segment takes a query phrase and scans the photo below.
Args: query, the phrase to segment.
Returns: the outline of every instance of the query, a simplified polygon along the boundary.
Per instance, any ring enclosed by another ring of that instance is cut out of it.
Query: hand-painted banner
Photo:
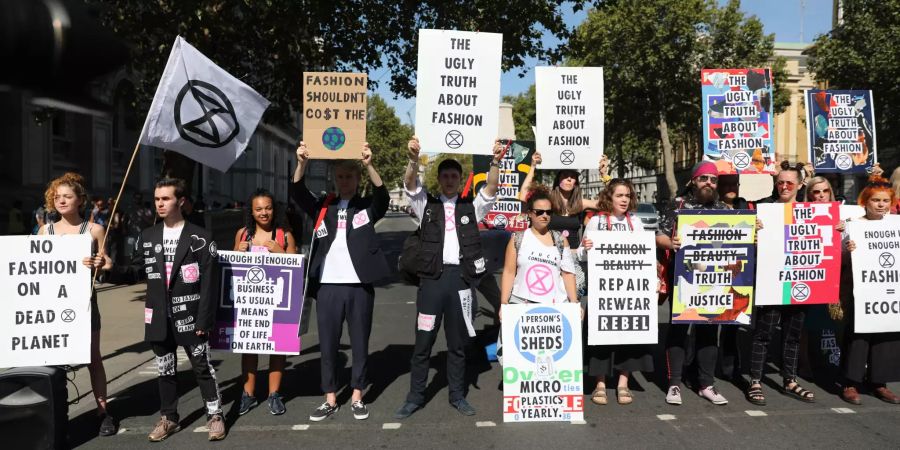
[[[434,153],[491,154],[494,142],[498,134],[501,67],[502,34],[493,33],[422,29],[419,33],[415,129],[423,151]]]
[[[672,305],[672,324],[689,323],[735,324],[750,325],[754,296],[755,252],[755,239],[756,217],[753,211],[735,210],[678,210],[677,215],[677,233],[681,240],[681,246],[676,255],[674,266],[675,284]]]
[[[603,67],[535,67],[536,89],[536,130],[535,137],[538,148],[542,155],[541,169],[595,169],[603,153],[604,110]]]
[[[856,245],[856,249],[852,252],[854,327],[856,333],[900,332],[900,221],[892,220],[873,220],[859,219],[847,222],[847,232]]]
[[[834,303],[839,301],[840,268],[841,262],[841,235],[834,227],[840,222],[839,202],[825,203],[780,203],[758,204],[757,215],[763,228],[758,231],[757,277],[756,305],[800,305]]]
[[[90,300],[92,295],[90,270],[82,261],[91,255],[91,237],[87,234],[59,236],[0,236],[0,245],[4,250],[0,254],[0,340],[0,368],[13,367],[86,364],[90,362],[90,355],[92,306]]]
[[[359,159],[363,145],[366,141],[367,85],[367,75],[358,73],[316,72],[305,72],[303,76],[303,138],[313,159]]]
[[[657,290],[656,249],[654,233],[646,231],[635,232],[625,231],[585,231],[585,237],[591,240],[593,247],[588,251],[588,306],[587,311],[588,345],[656,344],[658,339]]]
[[[512,304],[503,306],[502,338],[503,346],[503,414],[505,422],[552,421],[583,420],[583,374],[580,306],[572,303],[542,305],[528,304]]]
[[[805,97],[807,116],[806,121],[809,150],[809,160],[814,163],[816,173],[847,173],[866,174],[877,161],[876,142],[876,130],[872,92],[867,90],[806,90]]]
[[[480,229],[495,229],[511,231],[521,231],[527,229],[529,225],[527,218],[522,212],[522,204],[519,199],[520,189],[528,172],[533,169],[530,164],[534,149],[534,141],[513,141],[500,163],[499,172],[500,176],[498,188],[497,199],[491,210],[479,224]],[[485,186],[492,156],[484,155],[473,155],[474,192],[478,192]]]
[[[211,339],[212,348],[237,353],[272,354],[284,354],[297,355],[300,351],[299,327],[304,299],[303,255],[220,251],[218,255],[222,273],[221,297],[217,313],[215,330]]]
[[[772,127],[773,101],[773,81],[769,69],[703,69],[701,73],[702,94],[703,144],[705,157],[715,162],[720,174],[735,174],[774,173],[775,152]]]

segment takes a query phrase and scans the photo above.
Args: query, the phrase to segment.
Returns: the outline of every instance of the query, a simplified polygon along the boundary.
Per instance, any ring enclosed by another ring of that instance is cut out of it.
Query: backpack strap
[[[54,235],[55,233],[54,228],[54,224],[52,220],[47,222],[47,234],[50,235]]]
[[[557,248],[560,254],[560,258],[562,259],[565,249],[565,239],[559,231],[555,230],[551,230],[551,234],[552,240],[554,244]]]
[[[274,231],[274,239],[285,251],[287,248],[286,236],[284,229],[280,228],[276,228]]]
[[[313,229],[313,234],[318,229],[324,219],[328,207],[333,201],[336,195],[330,192],[326,197],[323,203]]]
[[[79,234],[84,234],[88,228],[90,223],[87,221],[83,221],[80,227],[78,235]]]

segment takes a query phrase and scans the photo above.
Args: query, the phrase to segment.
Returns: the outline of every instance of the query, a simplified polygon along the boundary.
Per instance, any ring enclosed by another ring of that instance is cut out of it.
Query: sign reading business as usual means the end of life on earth
[[[316,72],[305,72],[303,76],[303,138],[313,159],[360,159],[362,147],[366,140],[367,86],[367,75],[358,73]]]
[[[502,34],[443,30],[419,29],[415,131],[423,151],[433,153],[491,154],[494,141],[498,136],[502,41]]]
[[[535,72],[536,82],[536,117],[535,138],[538,151],[542,153],[541,169],[596,169],[603,152],[604,127],[603,67],[537,67]]]
[[[858,333],[879,333],[900,331],[900,220],[874,220],[858,219],[847,222],[847,232],[856,245],[856,249],[851,253],[853,276],[853,300],[854,330]]]
[[[86,364],[90,362],[91,307],[91,270],[83,264],[83,259],[91,255],[91,237],[87,234],[58,236],[0,236],[0,245],[4,250],[0,255],[0,335],[0,367],[44,366]]]

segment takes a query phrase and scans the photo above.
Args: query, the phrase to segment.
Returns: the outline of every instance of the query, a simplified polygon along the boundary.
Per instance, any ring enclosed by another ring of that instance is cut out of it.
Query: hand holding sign
[[[369,167],[372,161],[372,151],[370,150],[368,142],[364,142],[363,149],[361,153],[361,159],[362,163],[365,167]]]
[[[420,146],[418,137],[413,136],[408,143],[408,155],[411,162],[419,162],[419,155],[421,147]]]
[[[493,151],[493,162],[498,163],[502,160],[509,148],[511,143],[511,141],[506,144],[502,143],[501,139],[496,139],[494,144]]]
[[[540,152],[537,151],[536,150],[532,156],[532,161],[531,163],[533,171],[536,166],[541,164],[542,158]]]
[[[308,161],[309,157],[308,147],[305,142],[301,141],[296,151],[296,154],[298,163],[304,164]]]

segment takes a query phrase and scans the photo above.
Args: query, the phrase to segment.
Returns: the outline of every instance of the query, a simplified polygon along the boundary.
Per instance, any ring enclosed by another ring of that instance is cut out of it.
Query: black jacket
[[[374,226],[385,214],[389,205],[389,196],[386,186],[382,186],[373,188],[373,195],[369,197],[354,196],[348,203],[346,221],[346,234],[347,244],[354,270],[362,283],[373,283],[392,274],[381,246]],[[315,297],[321,270],[328,252],[334,239],[337,227],[339,198],[335,197],[328,206],[323,222],[324,230],[313,230],[313,252],[310,258],[309,269],[310,287],[307,292],[309,296]],[[292,196],[302,212],[314,221],[317,219],[325,199],[314,196],[302,180],[292,185]]]
[[[163,223],[159,223],[142,231],[136,243],[132,268],[140,277],[148,279],[145,304],[145,341],[158,342],[166,340],[169,327],[166,319],[170,316],[175,330],[175,341],[180,345],[194,345],[205,342],[214,326],[216,312],[219,301],[220,277],[216,244],[207,230],[186,221],[175,252],[171,274],[172,281],[167,287],[163,246]],[[197,337],[196,330],[205,330],[207,337]]]

